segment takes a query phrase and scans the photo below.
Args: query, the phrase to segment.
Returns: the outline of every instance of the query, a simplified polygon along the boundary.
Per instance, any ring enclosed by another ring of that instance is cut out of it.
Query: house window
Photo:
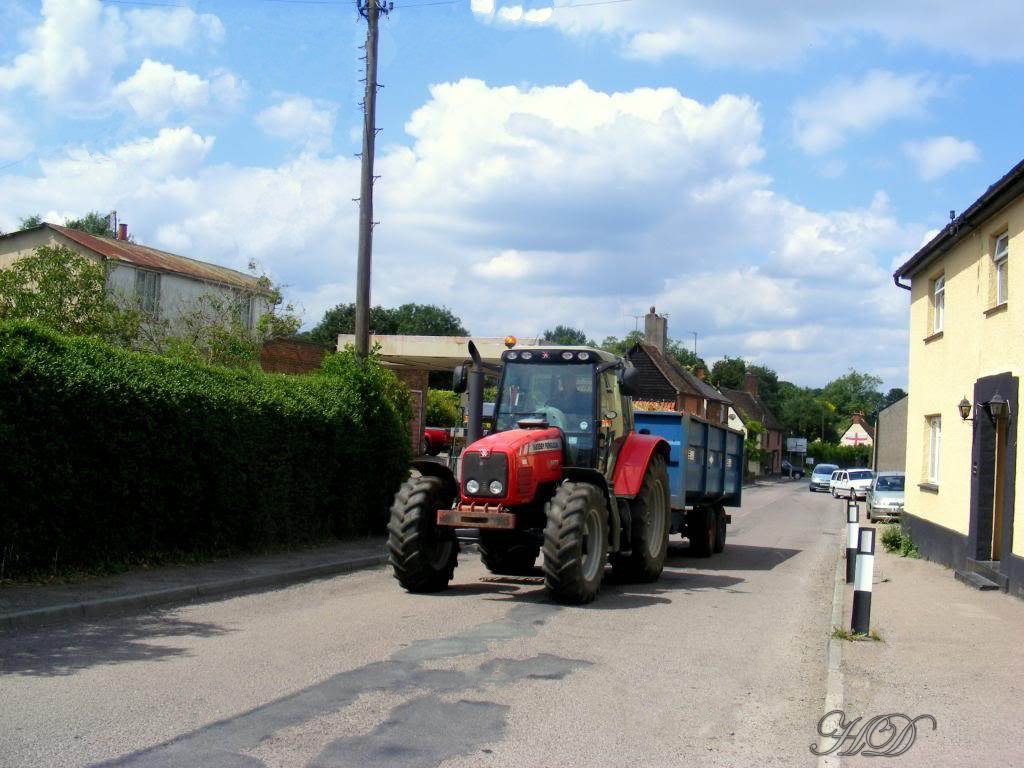
[[[993,255],[996,289],[996,305],[1004,303],[1008,300],[1008,232],[997,237]]]
[[[240,322],[243,327],[251,330],[253,326],[253,295],[241,292],[236,294],[236,298]]]
[[[944,275],[941,275],[932,282],[932,333],[937,333],[942,331],[944,326],[945,295],[945,282]]]
[[[931,416],[928,421],[929,427],[929,448],[927,478],[929,482],[937,485],[939,481],[939,466],[941,450],[941,416]]]
[[[142,311],[150,315],[156,316],[159,310],[160,290],[160,283],[161,275],[156,272],[137,270],[136,275],[135,291]]]

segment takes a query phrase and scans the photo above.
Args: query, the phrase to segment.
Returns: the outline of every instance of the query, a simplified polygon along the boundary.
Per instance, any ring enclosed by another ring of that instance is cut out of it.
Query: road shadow
[[[763,571],[772,569],[803,551],[798,549],[735,544],[727,544],[723,552],[708,558],[697,557],[691,553],[689,544],[670,541],[666,565],[677,566],[688,566],[702,570],[741,571]]]
[[[231,631],[215,624],[180,620],[161,613],[110,620],[99,623],[76,622],[19,633],[15,636],[0,638],[0,674],[20,674],[46,677],[65,676],[90,667],[140,661],[157,661],[184,655],[189,652],[184,648],[170,646],[161,642],[169,638],[192,637],[215,637]]]

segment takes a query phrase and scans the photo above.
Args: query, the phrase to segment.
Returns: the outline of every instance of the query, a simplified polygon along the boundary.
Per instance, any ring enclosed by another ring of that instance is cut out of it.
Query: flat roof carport
[[[505,337],[468,337],[402,335],[370,335],[370,348],[380,345],[378,355],[388,367],[433,371],[446,371],[469,360],[468,344],[472,339],[484,363],[490,366],[500,366],[502,352],[506,350]],[[338,334],[337,349],[342,350],[348,345],[354,345],[356,337],[352,334]],[[517,345],[536,345],[540,340],[533,338],[519,340]]]

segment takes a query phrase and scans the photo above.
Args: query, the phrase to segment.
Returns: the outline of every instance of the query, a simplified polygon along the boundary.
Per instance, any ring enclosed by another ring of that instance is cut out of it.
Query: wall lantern
[[[963,421],[974,421],[971,417],[972,405],[965,396],[957,406]]]
[[[996,393],[989,402],[985,403],[983,406],[988,413],[994,423],[1004,418],[1008,418],[1010,414],[1008,401],[1000,395]]]

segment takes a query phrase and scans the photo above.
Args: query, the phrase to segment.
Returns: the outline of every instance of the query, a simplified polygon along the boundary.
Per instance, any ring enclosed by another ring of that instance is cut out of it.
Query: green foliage
[[[0,322],[0,496],[0,560],[8,575],[61,567],[90,567],[103,562],[133,562],[162,553],[200,554],[309,541],[382,529],[391,497],[406,472],[409,455],[406,415],[399,406],[405,388],[375,361],[337,355],[320,376],[293,377],[191,363],[115,348],[95,339],[65,337],[38,325]]]
[[[621,339],[613,336],[609,336],[604,339],[600,345],[600,348],[616,355],[623,356],[637,343],[644,341],[644,334],[637,330],[629,333]]]
[[[828,383],[822,390],[822,395],[826,400],[834,405],[841,422],[848,422],[854,413],[859,412],[866,414],[876,413],[882,406],[885,397],[877,390],[882,382],[880,378],[871,374],[863,373],[850,369],[848,373]]]
[[[425,413],[426,426],[455,427],[461,426],[460,395],[451,391],[428,389]]]
[[[370,308],[370,331],[376,334],[399,335],[459,336],[469,335],[460,320],[448,308],[431,305],[408,303],[393,309],[378,306]],[[338,334],[353,334],[355,326],[355,304],[338,304],[326,312],[322,320],[306,336],[311,340],[319,343],[336,344]]]
[[[726,356],[713,364],[711,371],[711,381],[717,388],[742,389],[745,381],[746,363],[742,358]]]
[[[665,352],[668,357],[672,358],[682,367],[696,374],[699,368],[707,371],[708,367],[705,361],[679,341],[670,339],[667,343]]]
[[[853,467],[866,467],[871,463],[872,449],[866,445],[839,445],[816,440],[808,444],[807,456],[815,458],[815,464],[827,463],[834,464],[844,468]]]
[[[35,214],[19,218],[19,231],[35,228],[43,223],[42,217],[38,214]]]
[[[903,531],[899,524],[883,526],[881,537],[881,542],[886,551],[904,557],[915,559],[919,558],[920,554],[916,546],[907,532]]]
[[[562,325],[558,325],[553,329],[545,330],[540,340],[542,344],[546,344],[564,346],[588,346],[593,347],[597,344],[592,340],[588,339],[584,331],[568,326]]]
[[[884,397],[880,408],[887,408],[907,396],[907,392],[901,388],[891,388]]]
[[[79,230],[100,237],[113,238],[114,234],[111,229],[109,214],[103,214],[97,211],[91,211],[79,218],[75,219],[70,218],[65,220],[65,226],[71,229]]]
[[[140,312],[119,305],[108,293],[103,266],[63,246],[41,246],[31,255],[18,260],[5,270],[0,270],[0,320],[26,320],[40,323],[66,334],[100,337],[114,343],[129,344],[138,336],[142,317]]]

